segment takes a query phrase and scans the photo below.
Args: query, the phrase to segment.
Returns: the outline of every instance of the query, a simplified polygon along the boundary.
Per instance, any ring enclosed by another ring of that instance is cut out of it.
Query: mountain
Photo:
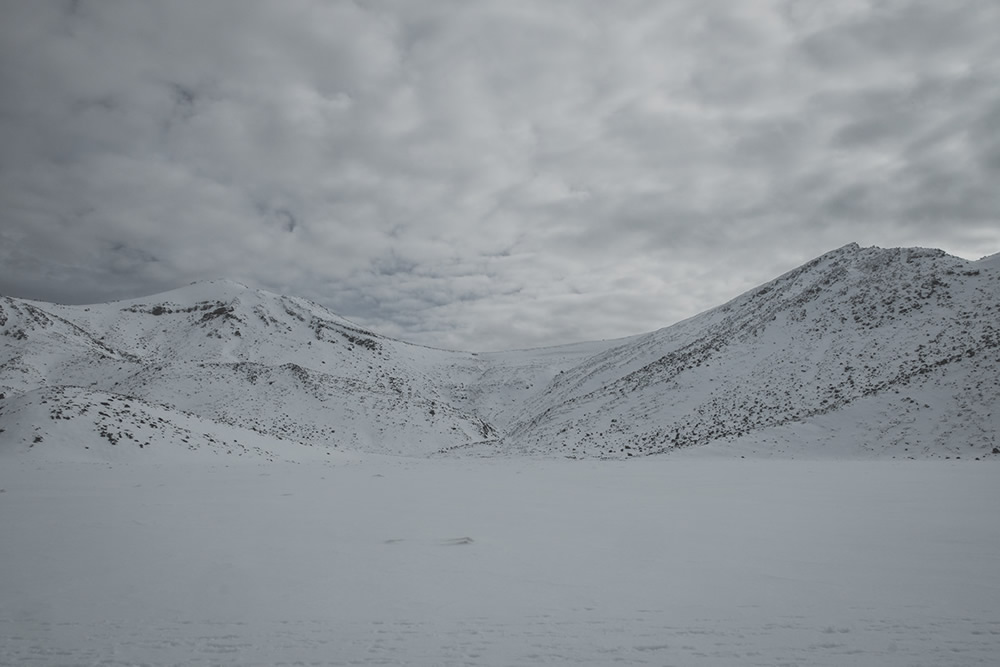
[[[1000,441],[1000,254],[973,263],[936,250],[861,248],[853,243],[820,257],[721,306],[683,322],[618,345],[559,375],[542,395],[529,399],[524,419],[510,428],[506,446],[523,453],[563,452],[571,456],[627,457],[703,445],[749,453],[810,450],[813,455],[924,457],[991,455]]]
[[[182,443],[188,448],[216,449],[215,443],[247,440],[231,429],[326,448],[394,454],[422,455],[484,441],[494,444],[527,393],[545,385],[559,369],[568,368],[604,347],[602,343],[498,355],[446,351],[408,344],[368,331],[314,303],[250,288],[230,281],[213,281],[189,286],[147,298],[86,306],[67,306],[0,297],[0,429],[0,437],[28,450],[44,442],[81,440],[80,446],[163,447],[166,443],[139,436],[134,413],[119,414],[110,427],[105,416],[110,395],[172,423],[187,424],[192,416],[204,421]],[[78,430],[90,436],[66,434],[61,420],[76,414]]]
[[[936,250],[863,248],[851,243],[722,305],[676,325],[632,338],[540,349],[481,354],[441,350],[409,344],[368,331],[316,304],[227,281],[199,283],[147,298],[74,307],[0,296],[0,451],[58,452],[58,457],[161,456],[164,452],[293,459],[349,451],[412,455],[523,455],[625,458],[693,448],[729,454],[906,457],[979,457],[995,455],[1000,410],[1000,254],[971,263]]]

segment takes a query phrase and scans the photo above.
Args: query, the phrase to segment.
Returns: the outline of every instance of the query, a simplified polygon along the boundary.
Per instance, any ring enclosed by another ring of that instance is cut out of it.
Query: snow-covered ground
[[[62,462],[7,456],[0,470],[0,663],[7,665],[563,665],[996,665],[1000,659],[1000,489],[993,461],[792,461],[673,456],[626,462],[513,459],[405,459],[338,453],[329,461],[265,464],[258,461]]]
[[[285,442],[335,450],[406,456],[531,456],[626,459],[703,446],[729,447],[749,456],[791,456],[823,449],[827,458],[931,459],[1000,457],[1000,254],[972,262],[925,248],[863,248],[849,243],[715,308],[663,329],[615,341],[593,341],[542,349],[474,353],[419,347],[363,329],[318,304],[225,281],[198,283],[150,297],[88,306],[58,305],[0,296],[0,450],[72,449],[72,457],[160,457],[160,451],[180,445],[187,449],[269,457]]]

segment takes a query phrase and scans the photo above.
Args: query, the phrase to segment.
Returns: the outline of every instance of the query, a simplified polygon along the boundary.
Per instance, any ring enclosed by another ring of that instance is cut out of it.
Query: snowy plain
[[[33,457],[4,457],[0,464],[0,664],[9,665],[833,665],[994,665],[1000,662],[1000,492],[993,461],[866,461],[750,459],[692,454],[622,462],[539,459],[411,459],[339,452],[334,458],[275,463],[230,460],[61,462]]]
[[[767,665],[990,666],[1000,664],[1000,488],[995,481],[1000,455],[1000,254],[972,263],[935,250],[862,248],[851,243],[688,321],[632,338],[508,352],[456,352],[415,346],[367,331],[316,304],[227,281],[200,283],[143,299],[71,307],[0,296],[0,665],[10,665]]]

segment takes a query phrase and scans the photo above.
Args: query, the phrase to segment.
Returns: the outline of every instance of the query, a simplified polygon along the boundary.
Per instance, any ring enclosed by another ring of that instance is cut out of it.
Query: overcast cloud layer
[[[382,333],[438,347],[486,350],[615,337],[652,330],[704,310],[846,242],[886,246],[930,246],[973,259],[1000,250],[1000,7],[996,0],[900,1],[891,0],[465,1],[46,1],[0,0],[0,294],[78,303],[144,295],[203,279],[227,277],[274,291],[308,297]]]

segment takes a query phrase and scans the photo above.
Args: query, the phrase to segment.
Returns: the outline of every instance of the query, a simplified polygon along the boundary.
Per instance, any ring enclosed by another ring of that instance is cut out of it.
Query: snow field
[[[731,460],[666,457],[633,462],[533,460],[415,460],[368,456],[326,464],[59,463],[7,457],[0,475],[0,665],[529,665],[993,665],[1000,656],[1000,491],[993,462]]]

